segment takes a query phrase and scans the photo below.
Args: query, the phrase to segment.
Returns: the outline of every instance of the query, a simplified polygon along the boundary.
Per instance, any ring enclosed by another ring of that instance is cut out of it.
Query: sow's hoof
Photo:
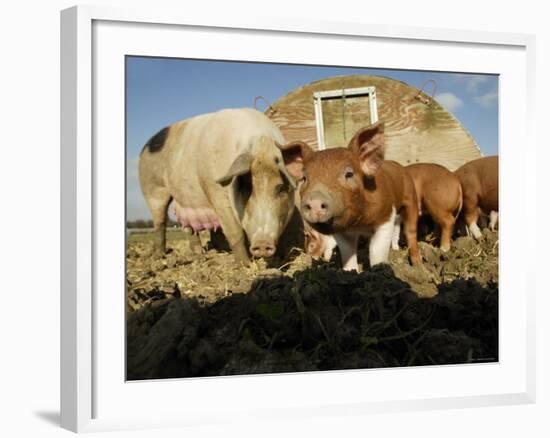
[[[166,256],[166,254],[168,254],[173,251],[172,249],[168,248],[155,247],[152,251],[152,253],[151,255],[155,258],[162,258]]]
[[[205,252],[200,240],[197,235],[197,239],[193,239],[189,241],[189,245],[191,252],[197,255],[203,254]]]

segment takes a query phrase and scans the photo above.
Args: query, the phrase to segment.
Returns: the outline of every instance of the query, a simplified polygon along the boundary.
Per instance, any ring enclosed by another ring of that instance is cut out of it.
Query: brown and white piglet
[[[314,229],[304,220],[304,244],[307,255],[308,253],[314,260],[322,260],[326,262],[329,262],[337,245],[335,238],[331,235],[325,235],[320,233]]]
[[[410,176],[400,164],[392,161],[384,161],[385,148],[383,122],[358,130],[346,148],[336,148],[314,152],[309,146],[303,143],[293,145],[295,154],[284,154],[301,173],[300,193],[301,197],[301,212],[304,220],[315,230],[325,235],[334,235],[340,251],[343,268],[347,270],[358,270],[357,247],[359,236],[363,235],[370,236],[369,255],[371,266],[387,261],[396,222],[401,216],[408,245],[411,262],[416,265],[421,263],[416,237],[418,210],[414,186]]]
[[[481,211],[490,216],[490,227],[493,231],[498,220],[499,198],[498,156],[490,156],[481,158],[468,162],[455,171],[455,175],[459,178],[462,187],[463,195],[463,216],[469,230],[478,241],[482,236],[481,232],[477,223]]]
[[[460,181],[457,176],[443,166],[432,163],[418,163],[407,166],[406,169],[411,176],[413,180],[417,196],[419,211],[419,215],[428,214],[441,229],[440,248],[444,251],[448,251],[451,246],[451,239],[455,223],[462,206],[462,191]],[[397,249],[397,243],[399,238],[399,234],[393,236],[392,248]]]

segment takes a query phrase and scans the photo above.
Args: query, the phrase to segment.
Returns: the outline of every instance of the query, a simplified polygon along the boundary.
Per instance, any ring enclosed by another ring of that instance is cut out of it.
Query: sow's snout
[[[321,191],[313,191],[304,194],[302,198],[301,205],[302,214],[305,220],[311,224],[326,223],[330,221],[334,216],[333,205],[334,203],[330,195]]]
[[[268,237],[264,238],[260,238],[253,241],[250,246],[250,251],[253,257],[258,258],[270,258],[275,254],[276,250],[276,245],[274,239]]]

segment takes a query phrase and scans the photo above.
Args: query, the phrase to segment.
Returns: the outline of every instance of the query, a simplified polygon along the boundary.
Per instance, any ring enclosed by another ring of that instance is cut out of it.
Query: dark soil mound
[[[486,231],[484,240],[481,244],[467,237],[456,239],[450,253],[442,253],[427,243],[421,245],[425,266],[420,269],[409,267],[405,251],[392,252],[389,265],[381,265],[361,273],[342,272],[335,263],[311,265],[311,260],[300,251],[291,262],[281,261],[280,269],[269,268],[262,262],[252,266],[237,268],[231,254],[212,251],[197,255],[189,253],[185,240],[172,242],[173,251],[161,259],[152,257],[150,243],[129,243],[128,262],[127,379],[142,379],[327,370],[420,365],[433,365],[498,361],[498,234]]]

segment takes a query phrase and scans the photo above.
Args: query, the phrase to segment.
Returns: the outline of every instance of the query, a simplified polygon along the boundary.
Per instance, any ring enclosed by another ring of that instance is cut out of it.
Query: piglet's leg
[[[396,219],[396,213],[394,208],[388,221],[382,224],[376,229],[369,242],[369,255],[371,267],[377,264],[383,263],[387,263],[390,248],[394,235]]]
[[[449,212],[446,214],[440,214],[436,219],[439,223],[441,230],[440,245],[440,249],[445,252],[450,250],[451,246],[451,241],[455,220],[454,216]]]
[[[478,241],[482,239],[482,234],[480,229],[476,221],[472,221],[472,222],[468,224],[468,228],[470,232],[474,237]]]
[[[357,248],[359,237],[357,234],[335,234],[334,237],[338,247],[339,247],[342,262],[342,266],[344,270],[349,271],[354,270],[359,271],[357,259]]]
[[[399,250],[399,241],[401,228],[401,224],[402,220],[400,215],[396,215],[394,225],[392,240],[391,247],[394,250]]]
[[[331,260],[334,250],[337,246],[337,242],[333,235],[329,235],[327,236],[326,237],[326,243],[322,258],[324,261],[328,262]]]
[[[404,209],[403,214],[403,218],[404,232],[409,250],[409,257],[411,262],[414,266],[422,264],[422,260],[418,246],[417,235],[417,229],[418,215],[416,207],[410,208],[408,209]]]
[[[499,215],[497,211],[491,211],[490,214],[490,218],[489,229],[490,227],[491,231],[495,231],[495,228],[498,221],[498,215]]]
[[[479,216],[479,209],[477,205],[477,197],[470,195],[468,195],[465,191],[463,205],[463,209],[464,219],[467,225],[469,232],[473,235],[476,240],[480,240],[482,238],[482,234],[477,223]]]

